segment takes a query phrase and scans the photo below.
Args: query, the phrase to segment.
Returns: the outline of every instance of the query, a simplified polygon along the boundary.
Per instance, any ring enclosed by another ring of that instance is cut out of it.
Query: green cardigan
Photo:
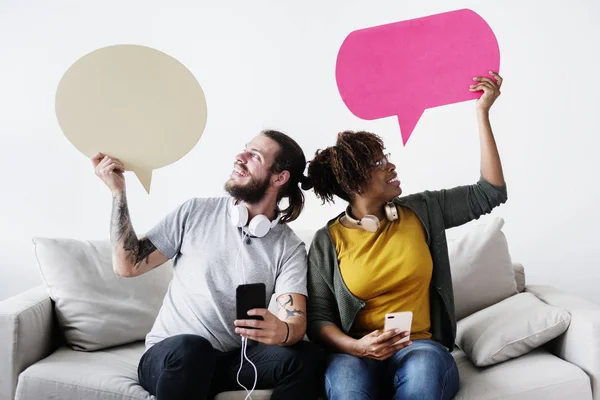
[[[394,199],[395,204],[409,208],[418,216],[426,232],[427,241],[433,261],[433,271],[430,288],[431,330],[433,338],[452,350],[454,346],[456,334],[456,322],[453,290],[450,265],[445,230],[468,222],[491,212],[493,208],[507,201],[506,186],[497,187],[482,178],[476,184],[437,191],[428,191]],[[319,333],[321,328],[327,325],[334,324],[347,334],[351,327],[358,312],[365,306],[364,302],[354,296],[345,285],[340,272],[336,250],[328,229],[331,224],[343,214],[340,214],[315,233],[308,255],[308,292],[307,313],[308,321],[307,334],[312,341],[320,341]]]

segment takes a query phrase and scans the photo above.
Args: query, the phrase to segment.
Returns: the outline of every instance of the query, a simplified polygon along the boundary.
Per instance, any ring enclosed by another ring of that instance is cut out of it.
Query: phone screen
[[[249,284],[239,285],[236,290],[236,317],[238,320],[249,319],[255,319],[262,320],[262,316],[250,316],[247,314],[249,310],[259,308],[266,308],[266,291],[264,283],[255,283]]]

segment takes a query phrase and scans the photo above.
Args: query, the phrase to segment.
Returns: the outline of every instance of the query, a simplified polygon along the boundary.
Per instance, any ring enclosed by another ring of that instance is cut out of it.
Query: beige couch
[[[41,286],[15,296],[0,303],[0,399],[34,400],[51,399],[104,399],[125,400],[153,398],[138,384],[136,371],[138,362],[145,348],[141,342],[93,352],[78,352],[59,344],[52,303],[45,288]],[[600,400],[599,380],[600,376],[600,306],[591,303],[546,286],[527,286],[525,290],[533,293],[545,302],[565,308],[570,311],[572,317],[569,329],[561,336],[546,346],[521,357],[493,366],[480,369],[473,366],[460,349],[453,353],[460,371],[460,391],[455,399],[528,399],[555,399]],[[218,400],[244,399],[244,392],[219,394]],[[268,392],[258,391],[251,397],[256,400],[269,398]]]
[[[55,312],[55,304],[49,296],[45,286],[40,286],[0,302],[0,400],[85,399],[101,399],[128,400],[153,398],[137,382],[137,364],[144,350],[143,341],[92,351],[75,351],[62,343]],[[561,399],[600,400],[600,306],[546,286],[525,286],[524,268],[514,264],[514,272],[508,263],[508,280],[513,284],[516,279],[518,292],[530,292],[545,303],[570,311],[570,324],[566,332],[545,345],[519,357],[484,368],[474,366],[464,352],[458,349],[453,352],[460,371],[460,390],[455,399],[528,399]],[[220,393],[216,400],[244,399],[245,392]],[[257,391],[252,395],[253,400],[269,399],[269,391]],[[463,297],[457,292],[457,299]],[[307,235],[305,242],[311,241]]]

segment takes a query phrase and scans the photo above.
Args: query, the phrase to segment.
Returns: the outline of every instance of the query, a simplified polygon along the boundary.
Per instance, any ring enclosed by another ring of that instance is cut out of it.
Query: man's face
[[[235,157],[234,165],[234,169],[229,179],[225,184],[225,189],[232,197],[250,204],[256,204],[262,200],[271,186],[271,180],[272,174],[270,169],[279,150],[279,146],[276,142],[264,135],[258,135],[247,144],[244,150]]]

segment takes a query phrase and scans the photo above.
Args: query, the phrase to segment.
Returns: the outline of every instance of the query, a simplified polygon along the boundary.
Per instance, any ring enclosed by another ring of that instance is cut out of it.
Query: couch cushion
[[[502,231],[504,220],[500,218],[492,218],[490,222],[473,225],[465,234],[457,237],[452,231],[448,231],[448,246],[455,300],[456,319],[459,320],[471,314],[494,304],[517,293],[517,286],[513,267],[506,238]]]
[[[524,291],[525,290],[526,282],[525,272],[524,267],[523,265],[519,263],[514,263],[513,266],[514,273],[517,286],[517,291],[520,293]]]
[[[234,391],[224,392],[217,395],[213,400],[245,400],[247,395],[245,391],[240,390],[238,391]],[[268,400],[271,398],[272,390],[255,390],[251,395],[252,400]]]
[[[558,307],[554,307],[545,303],[530,293],[520,293],[502,301],[465,318],[458,322],[457,328],[456,343],[476,366],[483,367],[518,357],[548,342],[566,331],[571,321],[571,316],[568,311]]]
[[[133,278],[118,277],[113,271],[111,257],[111,244],[107,241],[81,241],[70,239],[57,239],[35,238],[34,243],[37,260],[44,281],[54,302],[58,321],[68,344],[75,349],[87,351],[143,340],[153,325],[172,277],[172,269],[170,262],[143,275]]]
[[[136,371],[139,360],[144,351],[144,344],[139,342],[119,347],[93,352],[80,352],[64,347],[24,371],[19,378],[16,400],[60,399],[65,400],[116,400],[155,399],[138,384]],[[538,349],[526,355],[491,367],[479,369],[473,366],[461,350],[453,351],[459,370],[461,388],[455,399],[462,400],[470,399],[485,400],[490,399],[501,400],[505,399],[524,400],[573,398],[580,400],[592,399],[589,377],[577,367],[552,355],[543,349]],[[243,400],[246,395],[244,391],[220,393],[214,400]],[[254,391],[252,397],[255,400],[268,400],[271,391],[267,390]]]
[[[75,351],[67,347],[59,348],[56,352],[25,370],[20,376],[17,388],[16,400],[32,400],[47,399],[78,400],[82,399],[91,400],[111,400],[156,399],[139,385],[137,375],[137,367],[145,348],[143,342],[138,342],[122,346],[93,352],[85,352]],[[243,400],[246,396],[245,391],[224,392],[215,397],[215,400]],[[253,400],[269,400],[272,390],[257,390],[252,393]]]
[[[75,351],[67,347],[62,347],[48,357],[31,366],[22,373],[19,378],[15,400],[52,399],[70,400],[81,399],[92,400],[155,399],[139,385],[137,378],[137,368],[139,360],[144,351],[144,342],[136,342],[124,346],[92,352]]]
[[[457,327],[457,344],[474,364],[479,367],[492,365],[509,359],[518,357],[544,344],[565,332],[569,325],[571,317],[568,311],[546,304],[530,293],[520,293],[476,313],[458,322]]]
[[[476,400],[560,400],[567,399],[592,400],[590,379],[581,369],[555,356],[540,348],[524,356],[499,364],[490,367],[480,368],[475,367],[461,350],[454,350],[453,355],[459,368],[460,380],[460,389],[454,400]]]

